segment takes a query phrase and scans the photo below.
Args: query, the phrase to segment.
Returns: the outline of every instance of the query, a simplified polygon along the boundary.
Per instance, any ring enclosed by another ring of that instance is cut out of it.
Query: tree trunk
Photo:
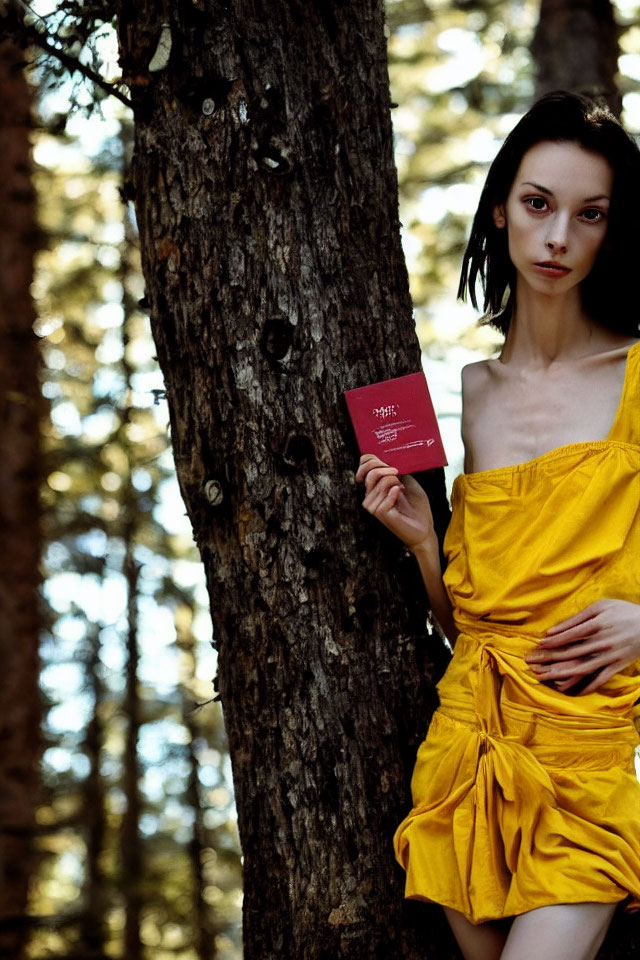
[[[435,704],[434,661],[442,661],[442,643],[426,631],[426,600],[412,558],[362,511],[353,473],[358,458],[341,393],[347,388],[419,370],[420,356],[400,243],[382,0],[348,4],[295,0],[167,1],[160,15],[153,0],[120,0],[119,21],[122,66],[134,100],[136,139],[133,179],[153,331],[166,384],[178,478],[206,570],[219,660],[219,686],[230,743],[244,861],[246,958],[397,958],[453,955],[434,912],[423,906],[428,923],[418,939],[402,903],[403,876],[392,860],[391,836],[409,805],[408,782],[416,750]],[[443,479],[440,471],[427,478],[440,527],[448,520]]]
[[[619,32],[610,0],[541,0],[539,20],[531,46],[536,65],[537,76],[536,93],[538,97],[555,90],[564,90],[603,97],[618,117],[621,111],[621,97],[616,85],[617,64],[620,51],[618,40]]]
[[[86,668],[88,689],[93,700],[92,716],[87,726],[84,742],[84,748],[90,767],[84,790],[84,819],[86,834],[86,876],[84,893],[86,908],[82,916],[80,940],[86,960],[104,960],[106,939],[107,881],[104,868],[104,850],[107,825],[105,806],[105,785],[101,771],[104,737],[102,718],[105,694],[104,683],[100,676],[100,630],[98,625],[92,625],[87,636],[88,651]]]
[[[0,42],[0,289],[0,660],[2,664],[0,703],[0,955],[18,960],[25,945],[19,919],[25,912],[29,877],[33,863],[31,843],[38,789],[39,724],[40,718],[38,680],[40,521],[38,505],[40,476],[40,422],[39,347],[32,327],[35,317],[30,294],[36,238],[34,193],[30,181],[31,95],[23,72],[24,52],[10,40]]]

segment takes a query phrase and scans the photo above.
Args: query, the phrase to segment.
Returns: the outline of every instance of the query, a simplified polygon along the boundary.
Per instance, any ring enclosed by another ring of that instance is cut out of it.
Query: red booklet
[[[361,453],[370,453],[396,468],[402,473],[412,473],[446,465],[447,463],[437,422],[424,373],[420,372],[346,391],[345,397]]]

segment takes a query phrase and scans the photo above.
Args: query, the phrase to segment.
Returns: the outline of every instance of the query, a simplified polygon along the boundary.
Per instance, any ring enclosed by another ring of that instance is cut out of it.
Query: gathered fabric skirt
[[[540,683],[523,659],[536,646],[533,637],[487,633],[460,634],[449,668],[439,686],[440,706],[419,749],[411,785],[413,808],[395,832],[394,845],[397,858],[406,871],[406,898],[433,901],[458,910],[474,923],[512,916],[549,904],[587,902],[611,903],[626,900],[629,909],[640,907],[640,788],[633,764],[638,737],[632,718],[633,705],[640,694],[638,677],[628,673],[617,674],[602,690],[585,696],[562,694]]]

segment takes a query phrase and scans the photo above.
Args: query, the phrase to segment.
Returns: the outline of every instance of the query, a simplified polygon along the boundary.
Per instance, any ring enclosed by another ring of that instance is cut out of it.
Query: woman
[[[486,318],[506,334],[500,358],[466,366],[462,377],[465,472],[453,483],[451,523],[444,544],[447,566],[443,577],[429,503],[419,484],[367,454],[356,477],[366,485],[365,508],[402,539],[418,560],[434,614],[454,646],[454,656],[439,686],[440,705],[418,754],[412,782],[413,809],[395,833],[395,853],[407,872],[406,896],[442,904],[466,960],[593,960],[618,902],[640,907],[640,787],[635,776],[633,709],[640,693],[640,483],[640,355],[636,285],[640,198],[640,153],[609,111],[584,98],[556,93],[539,101],[510,134],[489,172],[463,264],[460,292],[475,301],[476,279],[483,281]]]

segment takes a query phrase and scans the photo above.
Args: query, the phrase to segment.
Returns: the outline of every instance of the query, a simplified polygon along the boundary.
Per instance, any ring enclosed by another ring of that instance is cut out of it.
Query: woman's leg
[[[466,960],[500,960],[505,943],[507,939],[508,927],[503,921],[482,923],[478,925],[471,924],[462,913],[445,906],[444,910],[448,921],[457,942]]]
[[[617,904],[579,903],[553,905],[535,909],[515,917],[500,960],[594,960],[603,941],[616,908]]]

